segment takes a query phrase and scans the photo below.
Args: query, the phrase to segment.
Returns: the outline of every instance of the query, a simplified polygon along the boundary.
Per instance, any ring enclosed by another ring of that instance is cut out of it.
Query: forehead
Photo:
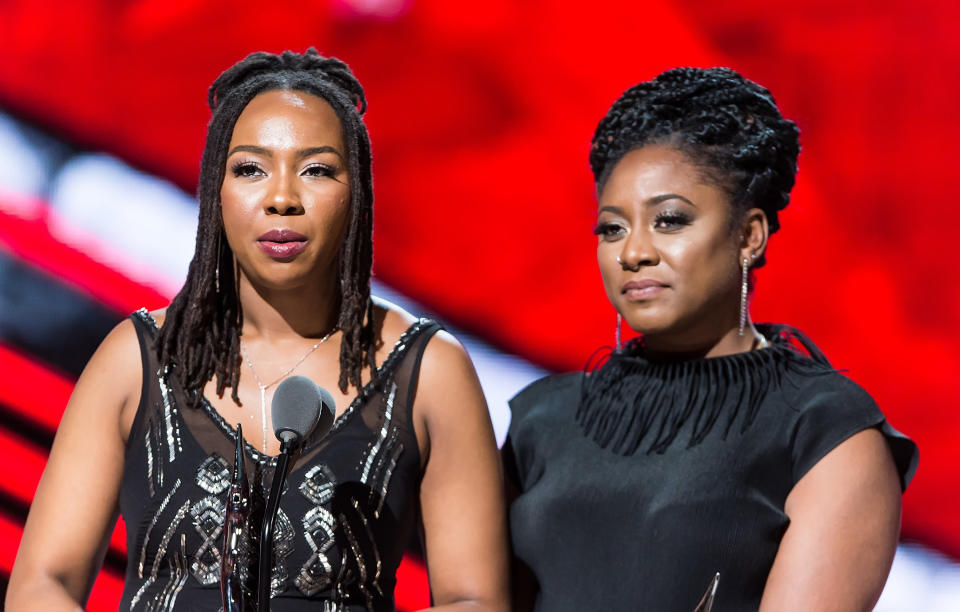
[[[331,105],[324,99],[308,93],[297,91],[268,91],[255,96],[239,115],[232,134],[230,146],[246,144],[272,149],[286,149],[327,145],[342,150],[343,142],[341,122]]]
[[[600,205],[615,202],[644,201],[662,194],[673,193],[685,196],[693,201],[726,201],[726,193],[706,177],[702,168],[683,152],[669,145],[648,145],[628,152],[616,163],[599,194]]]

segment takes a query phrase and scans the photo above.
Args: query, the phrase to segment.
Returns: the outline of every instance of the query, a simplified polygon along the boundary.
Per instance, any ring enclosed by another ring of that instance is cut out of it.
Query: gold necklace
[[[240,339],[240,350],[247,364],[250,369],[260,393],[260,408],[262,431],[262,445],[261,449],[266,455],[267,447],[266,400],[266,390],[278,383],[288,376],[312,354],[317,348],[327,340],[339,329],[335,327],[323,337],[306,352],[300,359],[273,381],[267,384],[263,384],[255,369],[246,349],[245,344]]]

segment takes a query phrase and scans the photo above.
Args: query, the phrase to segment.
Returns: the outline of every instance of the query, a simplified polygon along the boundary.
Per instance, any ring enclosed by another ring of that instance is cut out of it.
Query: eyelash
[[[660,229],[676,228],[682,226],[690,225],[694,219],[685,213],[678,211],[664,211],[657,214],[654,220],[654,227]]]
[[[674,229],[691,224],[693,220],[690,216],[679,211],[665,211],[657,214],[654,220],[654,229]],[[601,237],[606,240],[613,240],[619,237],[625,230],[622,225],[615,223],[607,222],[605,223],[598,223],[593,230],[594,234]]]
[[[255,163],[248,161],[238,161],[231,165],[230,169],[232,174],[236,177],[251,177],[256,175],[256,173],[263,173],[262,169]]]
[[[621,233],[625,230],[621,225],[607,222],[608,223],[598,223],[593,230],[594,234],[606,240],[611,240],[615,238],[617,234]]]
[[[313,170],[319,170],[319,172],[315,174],[312,173],[308,176],[316,176],[331,177],[336,174],[336,169],[330,166],[323,164],[312,164],[305,168],[303,172],[305,174]]]
[[[231,173],[236,177],[252,177],[264,173],[263,169],[256,163],[248,161],[239,161],[230,166]],[[311,176],[333,177],[336,173],[336,169],[330,166],[322,164],[311,164],[302,171],[304,175]]]

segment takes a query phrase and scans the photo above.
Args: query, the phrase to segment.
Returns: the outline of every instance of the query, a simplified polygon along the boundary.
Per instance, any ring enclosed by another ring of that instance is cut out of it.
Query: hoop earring
[[[748,278],[749,274],[749,266],[750,260],[744,256],[742,263],[741,287],[740,298],[739,323],[739,336],[744,336],[747,317]]]
[[[618,353],[621,349],[622,344],[621,341],[622,318],[621,313],[617,312],[616,320],[615,337],[615,348]]]

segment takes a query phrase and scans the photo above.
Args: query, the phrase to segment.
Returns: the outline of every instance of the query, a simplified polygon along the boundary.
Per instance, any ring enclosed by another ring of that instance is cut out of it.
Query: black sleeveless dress
[[[916,470],[917,446],[890,427],[868,393],[833,369],[809,340],[787,326],[757,326],[770,341],[770,348],[728,356],[667,364],[648,362],[636,341],[593,372],[546,377],[530,385],[511,400],[512,420],[503,454],[507,476],[521,493],[512,504],[509,515],[513,553],[532,570],[539,584],[535,610],[546,612],[597,610],[668,612],[693,612],[717,571],[721,574],[713,612],[757,611],[773,560],[789,521],[784,511],[785,500],[795,483],[820,459],[852,434],[875,426],[888,440],[904,489]],[[809,350],[805,355],[794,346],[798,337]]]
[[[307,440],[289,475],[276,521],[271,582],[271,611],[309,611],[393,611],[395,571],[415,529],[420,479],[420,455],[410,414],[423,350],[440,325],[422,318],[404,333],[378,371],[377,384],[371,382],[336,421],[328,435]],[[127,527],[128,563],[120,610],[159,612],[216,611],[221,609],[219,585],[225,497],[236,448],[236,433],[204,399],[199,409],[187,407],[173,374],[158,367],[155,345],[157,325],[145,309],[131,315],[141,344],[144,389],[127,444],[119,506]],[[265,497],[272,474],[272,460],[247,444],[245,463],[254,493]]]

